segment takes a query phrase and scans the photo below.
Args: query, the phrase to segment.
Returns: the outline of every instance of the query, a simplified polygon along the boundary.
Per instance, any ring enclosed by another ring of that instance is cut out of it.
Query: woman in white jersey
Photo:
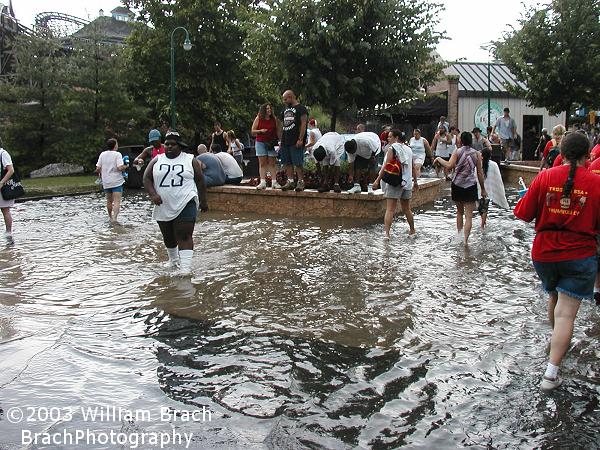
[[[413,160],[417,176],[418,178],[421,173],[421,168],[425,161],[427,154],[431,154],[431,150],[430,145],[427,139],[421,136],[421,132],[418,128],[413,131],[413,137],[410,139],[409,144],[413,153]]]
[[[153,159],[148,166],[144,174],[144,186],[154,204],[153,218],[158,222],[168,254],[170,266],[174,268],[179,263],[181,274],[190,274],[193,251],[193,234],[198,208],[203,212],[208,210],[205,181],[200,164],[191,154],[182,153],[180,143],[180,135],[175,131],[169,131],[165,137],[165,153]]]

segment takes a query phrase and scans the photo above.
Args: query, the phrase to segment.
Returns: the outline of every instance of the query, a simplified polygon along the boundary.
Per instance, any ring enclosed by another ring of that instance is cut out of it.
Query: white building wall
[[[511,98],[495,98],[491,97],[491,102],[498,104],[502,109],[507,106],[510,110],[510,116],[515,120],[518,134],[523,135],[523,115],[541,115],[544,127],[550,132],[554,125],[565,123],[565,114],[564,112],[557,116],[550,115],[546,109],[542,108],[534,108],[528,107],[526,100]],[[461,131],[471,131],[475,125],[475,113],[479,106],[484,103],[487,112],[487,97],[461,97],[459,93],[458,116],[458,126]],[[481,129],[484,133],[486,129]]]

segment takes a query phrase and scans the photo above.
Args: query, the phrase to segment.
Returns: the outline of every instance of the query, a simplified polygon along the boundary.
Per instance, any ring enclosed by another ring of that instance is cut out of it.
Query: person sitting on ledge
[[[321,167],[319,192],[329,192],[330,188],[330,177],[332,176],[334,181],[333,190],[337,193],[341,193],[341,188],[339,183],[340,173],[340,157],[344,150],[345,138],[336,132],[329,132],[322,136],[315,144],[313,148],[313,155],[317,162]]]
[[[216,155],[208,152],[207,148],[204,144],[200,144],[197,149],[198,155],[196,158],[200,163],[204,176],[205,182],[207,187],[220,186],[224,185],[226,180],[226,175],[220,160]]]
[[[362,189],[359,183],[361,174],[368,170],[370,180],[375,177],[376,161],[375,156],[380,149],[380,137],[376,134],[372,132],[362,132],[357,134],[351,139],[345,142],[344,146],[347,154],[350,165],[348,182],[354,182],[354,186],[347,193],[360,193]],[[371,184],[369,184],[368,194],[372,194]]]
[[[242,170],[233,156],[226,152],[224,152],[219,144],[211,144],[211,151],[214,155],[220,162],[225,173],[226,178],[225,180],[225,184],[238,185],[241,183],[243,176]]]

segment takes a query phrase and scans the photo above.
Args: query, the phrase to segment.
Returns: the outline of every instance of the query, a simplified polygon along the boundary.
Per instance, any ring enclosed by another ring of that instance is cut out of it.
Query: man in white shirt
[[[347,154],[349,164],[350,162],[348,183],[353,181],[354,185],[347,193],[360,193],[362,190],[360,183],[361,176],[366,172],[368,173],[369,186],[368,191],[370,195],[372,192],[370,180],[375,179],[376,164],[375,155],[380,149],[381,144],[379,136],[372,132],[362,132],[357,134],[351,139],[345,142],[344,147]]]
[[[516,125],[515,120],[509,116],[510,111],[508,107],[504,108],[504,113],[503,117],[498,118],[491,133],[497,132],[499,137],[501,141],[502,147],[506,160],[508,160],[510,155],[510,151],[512,140],[517,138]]]
[[[220,161],[226,176],[225,184],[239,185],[241,183],[243,176],[243,172],[235,158],[233,156],[226,152],[221,151],[217,148],[218,144],[214,144],[211,147],[211,151]]]
[[[341,193],[341,188],[339,184],[340,170],[340,156],[344,153],[345,138],[336,132],[329,132],[324,135],[318,140],[314,146],[313,155],[318,164],[320,171],[320,185],[318,189],[319,192],[328,192],[330,189],[330,177],[333,177],[333,190],[337,193]]]

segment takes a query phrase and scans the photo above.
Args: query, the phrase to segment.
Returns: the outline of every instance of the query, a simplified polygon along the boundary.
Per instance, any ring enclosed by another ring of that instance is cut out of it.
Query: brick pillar
[[[458,126],[458,99],[459,93],[458,84],[459,82],[457,76],[456,79],[452,78],[448,78],[448,113],[447,120],[451,126]]]

